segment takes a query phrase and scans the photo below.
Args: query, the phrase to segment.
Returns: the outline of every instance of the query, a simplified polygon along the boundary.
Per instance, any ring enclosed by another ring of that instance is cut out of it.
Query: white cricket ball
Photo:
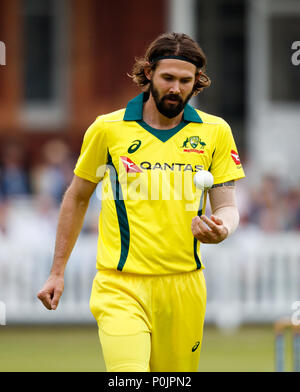
[[[194,183],[196,187],[202,190],[206,190],[212,187],[214,183],[214,179],[212,174],[208,171],[204,170],[199,170],[194,176]]]

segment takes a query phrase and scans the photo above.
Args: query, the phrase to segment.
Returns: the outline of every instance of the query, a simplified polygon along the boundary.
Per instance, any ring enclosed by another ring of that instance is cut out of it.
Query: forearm
[[[69,189],[64,196],[59,215],[56,238],[54,257],[51,273],[53,275],[63,276],[66,265],[79,235],[83,224],[85,214],[89,204],[88,200],[82,200],[72,193],[73,192]]]
[[[213,211],[213,215],[216,216],[222,220],[224,225],[228,231],[228,233],[227,237],[232,234],[234,233],[238,226],[239,222],[239,214],[238,210],[236,206],[225,206],[227,207],[222,207],[217,209]]]
[[[232,234],[237,229],[239,222],[239,214],[237,205],[236,194],[236,190],[234,182],[230,180],[230,182],[219,184],[211,189],[209,193],[210,201],[213,215],[221,219],[224,225],[228,231],[228,236]]]
[[[89,204],[89,200],[96,187],[96,184],[80,178],[75,175],[70,186],[67,191],[63,199],[59,215],[53,264],[50,275],[43,287],[37,295],[47,309],[52,310],[56,309],[64,288],[64,271],[68,260],[70,256],[83,224],[85,214]]]

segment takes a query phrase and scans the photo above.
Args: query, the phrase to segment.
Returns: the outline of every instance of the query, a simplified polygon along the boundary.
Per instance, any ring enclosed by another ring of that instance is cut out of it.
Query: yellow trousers
[[[179,274],[146,276],[110,270],[101,270],[96,274],[93,284],[90,301],[90,308],[98,324],[100,340],[107,371],[128,372],[146,371],[159,372],[194,372],[198,370],[206,304],[206,288],[204,276],[201,270]]]

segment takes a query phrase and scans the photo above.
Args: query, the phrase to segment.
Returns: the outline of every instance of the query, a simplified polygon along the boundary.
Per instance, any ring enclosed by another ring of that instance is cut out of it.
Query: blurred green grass
[[[66,372],[105,371],[105,367],[98,338],[97,326],[50,326],[8,326],[0,327],[0,371],[43,372]]]
[[[273,326],[245,326],[237,330],[222,331],[214,327],[205,327],[204,332],[204,337],[202,345],[199,370],[205,372],[213,371],[220,372],[273,372],[275,360],[274,353],[274,338]]]
[[[97,326],[90,325],[74,326],[69,325],[59,326],[8,326],[0,327],[0,371],[13,372],[19,371],[24,372],[38,371],[47,372],[83,372],[87,371],[94,372],[105,372],[105,366],[98,338]],[[274,335],[272,326],[245,326],[235,331],[223,333],[215,327],[206,324],[204,331],[204,340],[203,340],[199,370],[208,372],[212,371],[229,372],[235,371],[256,372],[269,372],[274,371]]]

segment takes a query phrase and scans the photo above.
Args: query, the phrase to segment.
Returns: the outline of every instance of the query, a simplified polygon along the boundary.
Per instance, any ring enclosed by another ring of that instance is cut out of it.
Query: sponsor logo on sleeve
[[[235,150],[231,150],[231,156],[236,165],[241,165],[241,162],[238,154]]]

